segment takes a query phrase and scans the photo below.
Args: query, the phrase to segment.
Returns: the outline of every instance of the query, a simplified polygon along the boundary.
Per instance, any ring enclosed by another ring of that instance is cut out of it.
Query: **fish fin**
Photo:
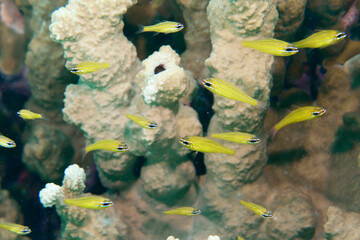
[[[274,140],[275,137],[278,131],[275,127],[275,126],[271,129],[270,129],[268,133],[269,133],[269,136],[271,141]]]
[[[263,110],[263,111],[267,110],[267,105],[264,103],[260,101],[257,101],[258,104],[256,106],[259,110]]]
[[[139,28],[137,32],[134,34],[140,34],[140,33],[144,32],[144,26],[140,24],[138,24],[138,28]]]
[[[48,121],[49,120],[45,115],[41,114],[41,119],[44,120]]]
[[[160,33],[158,32],[156,32],[152,35],[155,36],[156,36]]]

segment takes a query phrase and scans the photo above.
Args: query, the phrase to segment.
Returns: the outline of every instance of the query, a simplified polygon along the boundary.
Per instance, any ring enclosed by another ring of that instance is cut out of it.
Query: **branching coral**
[[[113,239],[124,239],[127,233],[125,222],[121,214],[117,213],[115,208],[100,210],[96,210],[84,209],[79,207],[67,205],[63,202],[65,198],[71,198],[84,197],[82,193],[85,188],[85,178],[86,176],[84,170],[75,164],[69,166],[64,173],[63,186],[61,187],[55,184],[51,183],[46,184],[45,188],[41,190],[39,194],[40,200],[44,207],[50,207],[56,205],[56,209],[62,220],[62,239],[104,239],[108,240]]]

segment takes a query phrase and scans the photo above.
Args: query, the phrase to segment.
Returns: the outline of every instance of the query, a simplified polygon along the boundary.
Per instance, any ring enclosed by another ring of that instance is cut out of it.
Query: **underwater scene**
[[[0,240],[26,239],[43,240],[322,240],[360,240],[360,26],[359,21],[360,1],[356,0],[0,0]]]

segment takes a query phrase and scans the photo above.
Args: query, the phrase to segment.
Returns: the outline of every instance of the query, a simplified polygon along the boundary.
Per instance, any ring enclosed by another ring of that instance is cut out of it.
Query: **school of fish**
[[[347,33],[335,30],[324,30],[315,33],[304,39],[293,43],[288,43],[284,41],[276,39],[245,40],[241,42],[244,47],[254,49],[258,51],[276,56],[290,56],[296,54],[303,48],[323,48],[336,44],[346,38]],[[202,79],[202,85],[211,92],[215,94],[230,100],[242,102],[263,111],[266,110],[266,105],[262,102],[250,96],[231,83],[225,80],[214,78]],[[205,153],[234,155],[236,151],[225,146],[207,137],[195,136],[184,136],[179,139],[181,144],[192,151]],[[287,115],[270,130],[269,134],[274,137],[277,132],[287,125],[319,118],[327,112],[324,108],[315,106],[304,106],[296,109]],[[109,208],[115,204],[110,200],[101,196],[89,196],[77,198],[67,198],[63,200],[65,204],[77,207],[99,210]],[[242,144],[257,144],[261,143],[261,139],[251,133],[239,132],[228,132],[224,133],[213,133],[210,137]],[[118,152],[124,152],[128,150],[128,145],[124,142],[112,139],[106,139],[92,143],[85,148],[86,153],[97,150],[102,150]],[[180,31],[185,27],[181,23],[169,21],[165,21],[154,25],[148,26],[140,26],[138,33],[151,32],[167,34]],[[86,74],[104,70],[110,67],[109,63],[105,63],[86,61],[77,64],[69,70],[75,74]],[[18,32],[23,33],[22,18],[18,23],[7,17],[6,9],[17,10],[6,0],[1,6],[2,16],[3,20],[7,26],[11,27]],[[143,128],[149,130],[155,130],[158,126],[157,122],[140,115],[135,115],[128,113],[125,115],[133,122]],[[272,218],[272,212],[261,206],[254,203],[241,200],[239,203],[246,207],[262,218]],[[172,215],[195,216],[201,213],[200,209],[193,207],[182,207],[162,212],[167,215]],[[22,235],[31,234],[31,230],[26,226],[10,223],[0,223],[0,228]],[[25,120],[46,119],[42,114],[25,109],[18,110],[18,116]],[[7,148],[12,148],[16,147],[16,143],[11,139],[1,134],[0,137],[0,146]],[[237,236],[237,240],[243,240],[241,236]]]

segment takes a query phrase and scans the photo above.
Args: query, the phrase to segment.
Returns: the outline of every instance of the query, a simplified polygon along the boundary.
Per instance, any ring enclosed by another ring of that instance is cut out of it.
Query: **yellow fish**
[[[87,62],[84,62],[77,64],[75,67],[71,68],[70,72],[77,74],[84,74],[94,72],[102,69],[107,68],[110,66],[109,63],[88,62]]]
[[[286,116],[269,131],[273,138],[277,132],[282,128],[290,124],[314,119],[319,117],[325,114],[326,110],[323,108],[316,106],[305,106],[307,107],[302,107],[295,110],[290,113]]]
[[[261,140],[254,135],[252,134],[240,132],[230,132],[226,133],[216,133],[212,134],[212,137],[237,143],[248,144],[256,144],[261,142]]]
[[[127,117],[142,127],[148,129],[153,129],[157,127],[158,126],[156,122],[140,116],[130,115],[132,114],[126,114]]]
[[[148,26],[141,26],[140,24],[140,28],[138,32],[136,33],[148,32],[152,32],[163,33],[167,34],[170,33],[174,33],[182,30],[184,27],[181,23],[169,21],[165,21],[154,25]]]
[[[248,41],[243,40],[242,43],[243,46],[249,48],[255,49],[264,53],[265,53],[277,56],[290,56],[295,54],[300,51],[297,47],[290,43],[276,39],[271,38],[269,39],[264,39],[260,40]]]
[[[240,240],[245,240],[245,239],[239,236],[238,237],[237,239]]]
[[[31,229],[29,227],[17,224],[9,223],[0,223],[0,228],[2,228],[4,229],[20,235],[26,235],[30,233],[31,233]]]
[[[17,114],[22,118],[26,120],[41,119],[44,117],[41,114],[35,113],[25,109],[23,109],[17,112]]]
[[[16,147],[16,143],[12,140],[10,138],[3,136],[5,135],[0,135],[0,146],[8,148],[12,148]]]
[[[175,215],[179,215],[192,216],[200,214],[202,212],[198,209],[193,207],[181,207],[176,209],[170,210],[163,212],[166,214]]]
[[[292,43],[297,47],[300,48],[323,48],[335,44],[344,39],[347,35],[345,32],[341,32],[336,30],[324,30],[315,33],[304,39],[300,41]]]
[[[226,147],[214,141],[204,137],[194,136],[190,136],[192,137],[186,137],[180,138],[180,143],[186,147],[192,150],[207,153],[223,153],[232,155],[236,152],[234,150]]]
[[[202,80],[202,84],[210,91],[224,97],[232,100],[244,102],[256,107],[263,109],[265,109],[265,104],[249,96],[234,85],[226,81],[214,78],[207,78],[209,79],[204,79]]]
[[[67,204],[84,208],[95,209],[104,209],[109,207],[113,205],[114,203],[110,200],[106,198],[99,196],[90,196],[92,197],[87,197],[70,199],[66,199],[63,201]]]
[[[272,216],[272,212],[266,209],[265,208],[253,203],[242,201],[239,202],[254,212],[258,215],[265,218],[271,218]]]
[[[106,150],[118,152],[124,152],[128,150],[128,147],[126,143],[120,141],[114,140],[102,140],[98,142],[97,142],[86,147],[86,153],[91,151],[98,150]]]

